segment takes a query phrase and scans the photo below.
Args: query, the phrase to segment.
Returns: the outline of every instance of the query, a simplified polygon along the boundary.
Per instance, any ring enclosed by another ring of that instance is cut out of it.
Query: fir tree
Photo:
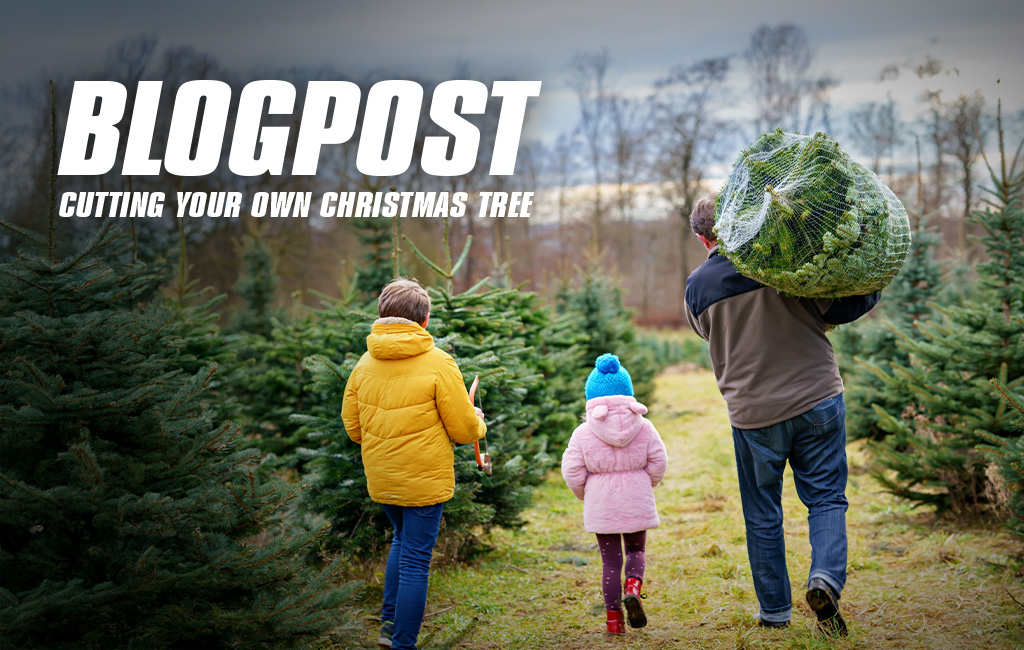
[[[234,288],[243,302],[233,313],[231,327],[232,331],[242,331],[266,337],[270,336],[274,318],[281,319],[283,315],[281,311],[273,308],[273,303],[278,286],[278,278],[274,268],[273,254],[261,237],[251,236],[247,238],[242,258],[243,270]]]
[[[653,380],[659,368],[653,348],[638,339],[635,325],[631,322],[632,312],[623,306],[621,292],[600,270],[601,260],[592,254],[588,259],[586,268],[579,274],[578,288],[563,286],[556,297],[556,303],[559,313],[570,315],[577,329],[585,337],[582,342],[583,352],[580,370],[589,373],[596,358],[603,353],[616,354],[632,378],[636,400],[648,403],[653,395],[654,385]]]
[[[409,239],[405,240],[415,255],[445,281],[432,293],[435,334],[440,344],[454,356],[468,384],[476,374],[481,378],[478,403],[489,413],[487,447],[495,461],[493,475],[479,475],[471,447],[463,447],[462,456],[466,461],[457,466],[457,484],[473,487],[472,503],[492,509],[490,521],[482,522],[485,528],[496,526],[511,528],[522,526],[521,512],[531,503],[533,488],[543,480],[547,470],[560,459],[561,445],[566,441],[583,410],[584,400],[574,381],[582,352],[576,324],[569,318],[559,318],[542,306],[536,294],[511,285],[508,278],[502,287],[486,279],[463,293],[454,293],[453,282],[473,243],[468,239],[458,260],[452,263],[446,218],[442,249],[445,258],[442,266],[427,258]]]
[[[275,326],[268,337],[248,336],[246,354],[239,366],[246,380],[232,383],[229,388],[231,396],[239,403],[246,441],[268,455],[263,466],[272,472],[284,468],[301,470],[306,457],[297,451],[306,446],[320,446],[322,439],[310,441],[302,421],[292,416],[337,417],[329,396],[312,388],[310,375],[303,367],[303,359],[314,354],[324,355],[340,363],[350,354],[360,354],[365,351],[365,332],[357,326],[366,320],[356,312],[354,285],[353,291],[341,300],[318,294],[322,307],[309,310],[305,316]]]
[[[176,223],[178,230],[178,262],[173,272],[172,281],[164,285],[161,290],[180,327],[183,342],[176,360],[184,372],[195,374],[211,362],[219,364],[222,369],[210,380],[209,388],[216,389],[225,381],[229,382],[241,380],[233,371],[224,372],[223,367],[232,368],[240,346],[239,337],[222,333],[217,323],[219,315],[213,310],[227,298],[225,294],[215,295],[211,287],[200,288],[199,279],[191,276],[192,267],[187,257],[187,221],[178,219]],[[227,416],[233,414],[234,406],[229,400],[216,400],[212,402],[220,414]]]
[[[493,459],[493,475],[484,475],[477,469],[471,444],[456,449],[456,489],[444,512],[445,546],[455,546],[460,556],[472,551],[474,534],[496,526],[513,527],[523,524],[521,513],[530,503],[532,490],[558,459],[549,450],[552,443],[567,438],[582,409],[583,377],[575,377],[573,371],[580,366],[574,322],[557,318],[540,304],[536,295],[514,288],[489,286],[486,279],[463,293],[452,291],[452,281],[468,253],[471,239],[457,261],[453,263],[445,241],[445,261],[442,267],[427,258],[406,239],[415,254],[445,280],[443,288],[429,288],[433,302],[429,330],[439,346],[454,356],[468,385],[477,374],[481,379],[479,393],[488,424],[487,445]],[[314,381],[313,391],[325,395],[331,406],[324,415],[299,417],[310,429],[310,441],[323,440],[328,444],[308,452],[313,456],[309,508],[331,520],[342,547],[372,553],[384,543],[387,521],[379,505],[369,500],[358,446],[350,442],[338,417],[345,381],[364,349],[350,350],[343,360],[324,354],[312,356],[306,362]],[[365,338],[373,317],[368,315],[356,331]]]
[[[378,218],[361,218],[353,221],[360,247],[363,252],[362,258],[355,284],[365,296],[376,297],[382,287],[388,283],[395,275],[393,255],[393,236],[392,231],[394,219]]]
[[[340,560],[319,571],[302,563],[308,549],[314,548],[320,531],[285,528],[279,516],[296,501],[296,491],[257,476],[258,453],[235,449],[235,427],[217,421],[205,398],[216,366],[186,372],[188,323],[155,292],[163,278],[145,265],[109,263],[125,248],[107,223],[82,251],[61,262],[27,254],[0,267],[0,510],[0,634],[9,647],[84,648],[164,648],[291,647],[317,639],[342,622],[337,610],[355,588],[334,586]]]
[[[937,314],[927,321],[916,323],[914,336],[900,335],[910,357],[907,364],[894,364],[891,373],[882,373],[892,390],[912,393],[915,399],[898,410],[876,407],[879,426],[891,434],[875,446],[882,467],[895,473],[879,472],[879,478],[891,492],[914,501],[961,514],[995,511],[1003,498],[991,477],[990,462],[980,449],[985,437],[1012,440],[1021,434],[1011,426],[1011,410],[992,392],[989,380],[994,378],[1011,392],[1024,387],[1024,325],[1013,317],[1024,313],[1024,213],[1021,203],[1024,192],[1024,175],[1016,170],[1017,159],[1008,162],[1003,144],[1003,130],[999,127],[1001,170],[989,168],[992,186],[985,201],[988,207],[972,212],[972,220],[985,233],[976,239],[986,252],[988,260],[975,266],[978,275],[973,299],[954,307],[936,306]]]
[[[578,338],[574,325],[568,319],[554,320],[551,312],[540,305],[537,295],[517,288],[480,286],[459,295],[442,290],[435,291],[438,342],[456,358],[468,383],[477,374],[481,379],[479,403],[488,415],[487,445],[494,460],[494,473],[489,476],[478,473],[471,445],[460,449],[457,477],[462,484],[474,488],[473,502],[494,509],[488,526],[515,527],[522,525],[521,512],[531,504],[532,491],[561,456],[560,443],[567,439],[583,410],[582,377],[578,373],[580,350],[574,343]]]
[[[912,335],[915,322],[927,319],[933,313],[929,303],[936,299],[941,287],[942,269],[934,254],[940,242],[939,236],[928,228],[920,200],[917,209],[911,216],[912,237],[909,255],[900,272],[885,290],[873,318],[864,318],[850,325],[838,328],[830,335],[846,387],[847,429],[851,439],[879,439],[888,434],[878,426],[874,406],[897,411],[915,399],[912,392],[901,390],[885,379],[895,365],[907,365],[910,353],[900,344],[901,338]]]
[[[1003,478],[1009,487],[1006,491],[1009,497],[1008,507],[1011,515],[1010,528],[1017,536],[1024,539],[1024,392],[1012,392],[997,380],[992,380],[992,384],[999,395],[1013,412],[1015,420],[1014,425],[1019,435],[1014,438],[1003,438],[979,431],[978,433],[991,443],[984,448],[999,466]]]

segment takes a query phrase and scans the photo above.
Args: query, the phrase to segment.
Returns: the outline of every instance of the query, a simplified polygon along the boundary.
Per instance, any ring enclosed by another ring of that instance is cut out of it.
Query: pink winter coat
[[[584,501],[584,524],[587,531],[593,533],[630,533],[657,527],[659,522],[653,489],[663,478],[666,470],[667,458],[665,447],[655,427],[643,417],[648,409],[631,396],[615,395],[593,398],[586,405],[587,419],[575,430],[562,457],[562,474],[568,486],[578,498]]]

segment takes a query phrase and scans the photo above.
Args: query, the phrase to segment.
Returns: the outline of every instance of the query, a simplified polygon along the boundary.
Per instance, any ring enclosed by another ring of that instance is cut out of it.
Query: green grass
[[[666,479],[656,491],[662,525],[648,534],[645,608],[649,626],[612,639],[604,634],[604,614],[599,582],[601,566],[594,537],[582,529],[582,504],[573,497],[556,471],[537,492],[534,507],[525,514],[529,524],[519,531],[494,531],[489,540],[495,548],[471,565],[456,565],[437,552],[420,647],[426,649],[738,648],[979,649],[1024,648],[1024,609],[1013,600],[1024,602],[1024,545],[999,528],[934,522],[932,515],[913,511],[882,491],[866,471],[867,457],[857,445],[850,445],[849,574],[841,605],[851,632],[847,639],[833,640],[820,636],[802,594],[810,559],[805,509],[797,498],[788,469],[784,497],[788,562],[795,602],[792,627],[787,630],[762,630],[753,624],[757,605],[750,576],[727,415],[712,374],[701,371],[661,375],[649,416],[663,435],[670,456]],[[353,577],[366,580],[362,632],[347,631],[331,648],[369,648],[374,646],[383,575],[379,564],[353,568]]]

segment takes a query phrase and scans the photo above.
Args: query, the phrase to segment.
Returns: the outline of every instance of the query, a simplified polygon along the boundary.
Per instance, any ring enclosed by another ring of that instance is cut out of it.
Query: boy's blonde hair
[[[703,197],[696,202],[690,216],[690,223],[692,231],[710,241],[716,241],[717,237],[714,231],[717,193],[713,193]]]
[[[399,278],[384,286],[380,293],[378,301],[378,313],[380,318],[395,317],[401,317],[422,324],[430,314],[431,302],[428,294],[415,279]]]

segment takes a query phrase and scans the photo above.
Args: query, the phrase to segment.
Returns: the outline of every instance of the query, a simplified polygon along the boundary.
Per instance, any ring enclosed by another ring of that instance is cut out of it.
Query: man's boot
[[[392,639],[394,631],[394,621],[382,621],[377,641],[378,645],[385,648],[391,648],[392,644]]]
[[[819,629],[830,636],[847,636],[847,627],[838,607],[838,599],[833,591],[822,578],[814,578],[809,581],[806,597],[808,603],[817,616]]]

